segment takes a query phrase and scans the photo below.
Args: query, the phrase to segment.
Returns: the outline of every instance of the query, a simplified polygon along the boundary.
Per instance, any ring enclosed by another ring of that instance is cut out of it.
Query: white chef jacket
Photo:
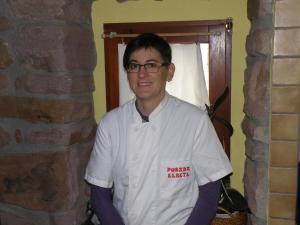
[[[85,179],[90,183],[105,188],[110,188],[114,183],[114,194],[113,203],[126,225],[184,225],[190,215],[199,195],[198,186],[217,180],[232,172],[232,168],[206,112],[197,107],[166,94],[163,100],[149,116],[149,122],[143,123],[141,118],[135,106],[135,99],[105,114],[98,126],[95,143],[86,171]]]

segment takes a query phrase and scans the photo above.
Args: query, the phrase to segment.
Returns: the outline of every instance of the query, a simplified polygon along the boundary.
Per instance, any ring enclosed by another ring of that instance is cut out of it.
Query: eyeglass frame
[[[150,62],[143,64],[141,64],[133,62],[129,62],[126,68],[126,71],[129,73],[139,73],[141,71],[141,67],[145,67],[144,68],[147,73],[157,73],[160,69],[162,67],[168,66],[172,63],[163,62],[165,63],[151,62]],[[154,72],[154,71],[149,72],[148,70],[149,68],[147,70],[147,65],[153,65],[154,63],[157,67],[157,71]],[[133,64],[137,66],[138,66],[138,70],[136,71],[130,71],[129,68],[131,64]]]

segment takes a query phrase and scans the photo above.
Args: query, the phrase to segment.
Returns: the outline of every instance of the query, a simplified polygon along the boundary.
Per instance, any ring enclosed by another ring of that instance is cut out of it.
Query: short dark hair
[[[172,55],[171,48],[168,42],[161,37],[153,33],[144,33],[139,35],[130,41],[127,45],[124,53],[123,60],[123,65],[125,69],[128,67],[130,55],[135,51],[142,48],[149,49],[149,48],[153,48],[159,52],[161,56],[164,61],[163,63],[170,64],[172,61]]]

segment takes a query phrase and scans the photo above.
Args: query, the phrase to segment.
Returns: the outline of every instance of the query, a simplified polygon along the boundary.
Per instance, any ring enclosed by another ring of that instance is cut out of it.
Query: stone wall
[[[92,73],[96,62],[96,57],[91,24],[91,0],[0,0],[0,225],[79,225],[84,218],[85,204],[83,173],[93,142],[96,127],[93,114],[92,93],[94,89]],[[299,141],[300,64],[299,29],[300,23],[298,14],[300,7],[298,0],[248,0],[248,17],[251,22],[251,29],[247,38],[247,65],[244,88],[245,102],[244,108],[245,116],[242,127],[246,137],[246,157],[244,182],[246,195],[252,212],[249,216],[248,225],[294,225],[297,156]],[[117,0],[122,3],[127,0]]]
[[[93,77],[92,73],[96,62],[96,56],[91,23],[91,0],[54,0],[50,1],[40,0],[0,0],[0,225],[76,225],[83,221],[85,209],[85,203],[83,173],[93,142],[96,127],[94,119],[92,93],[94,89]]]
[[[300,8],[299,0],[286,0],[284,1],[275,1],[274,6],[274,43],[273,54],[271,92],[271,134],[269,178],[269,225],[295,225],[296,194],[297,186],[297,156],[299,149],[299,118],[300,96],[300,27],[300,20],[299,16]]]
[[[242,127],[246,137],[245,147],[246,151],[246,156],[244,180],[245,192],[252,214],[250,214],[248,224],[259,225],[267,225],[268,179],[269,140],[270,89],[270,67],[272,56],[272,39],[273,35],[272,10],[272,0],[248,0],[248,18],[251,22],[251,29],[247,38],[246,48],[248,56],[246,60],[247,64],[247,68],[245,72],[244,94],[245,98],[244,111],[245,115]]]
[[[248,224],[255,225],[295,225],[296,190],[297,172],[297,158],[299,142],[299,114],[300,92],[300,44],[299,40],[300,30],[300,21],[299,16],[300,6],[298,0],[248,0],[248,17],[251,22],[251,29],[247,41],[247,68],[245,72],[245,80],[244,91],[245,97],[243,129],[246,136],[246,157],[244,181],[245,187],[245,192],[251,211]]]

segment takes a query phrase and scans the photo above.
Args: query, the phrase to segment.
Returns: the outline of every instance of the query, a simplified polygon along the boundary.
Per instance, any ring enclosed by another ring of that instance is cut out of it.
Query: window
[[[127,43],[130,39],[138,34],[148,32],[156,33],[163,37],[170,43],[180,43],[184,44],[199,43],[207,43],[209,46],[209,98],[210,102],[214,102],[222,93],[227,86],[229,89],[229,94],[216,113],[230,122],[230,100],[231,78],[231,19],[225,20],[190,21],[174,22],[152,22],[130,23],[116,23],[104,24],[104,35],[103,33],[105,52],[105,60],[106,94],[107,110],[111,110],[119,105],[119,81],[118,50],[118,44],[123,43]],[[221,124],[216,121],[214,125],[220,140],[223,145],[228,156],[230,156],[230,139],[228,130]]]

